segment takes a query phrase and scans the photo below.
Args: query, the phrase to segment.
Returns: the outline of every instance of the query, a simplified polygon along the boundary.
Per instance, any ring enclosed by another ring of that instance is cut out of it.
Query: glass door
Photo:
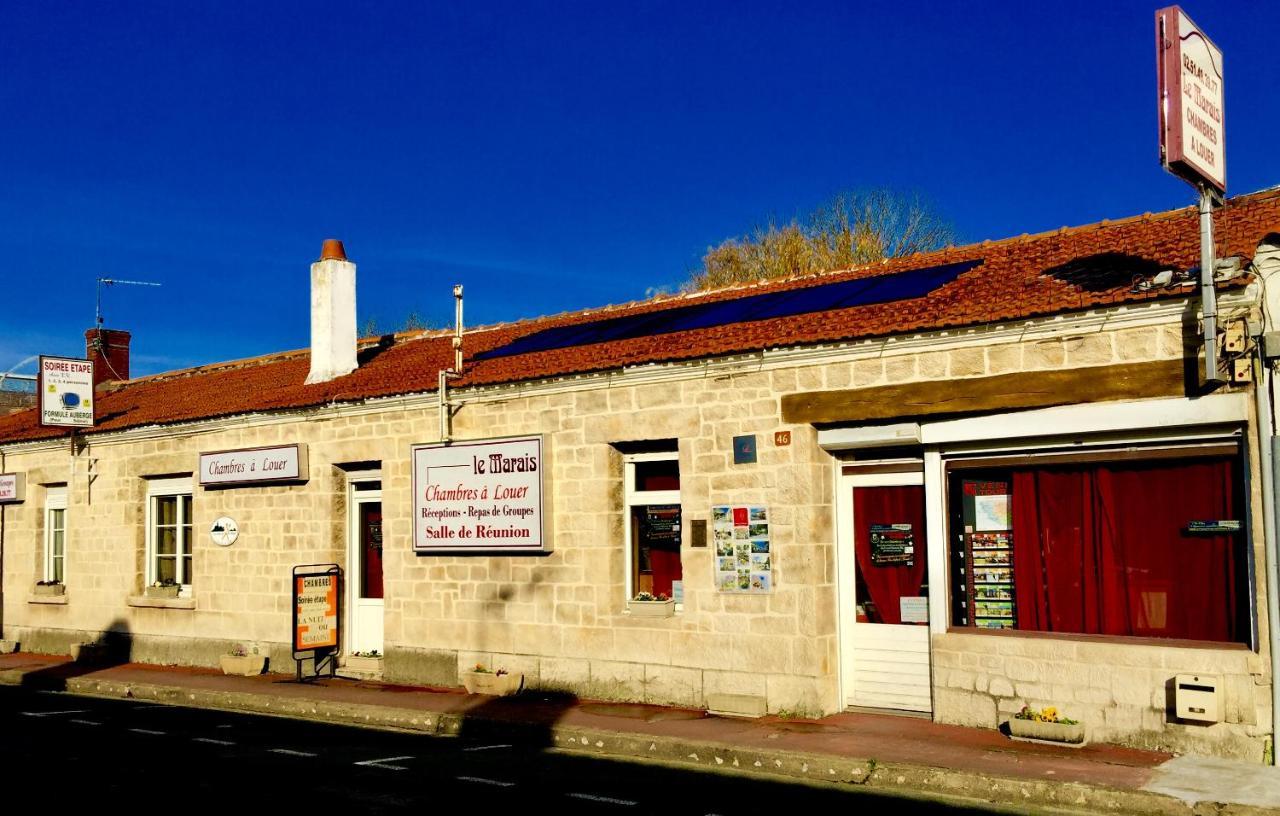
[[[852,568],[843,572],[844,592],[852,591],[851,620],[843,621],[841,644],[845,669],[844,687],[847,704],[860,707],[915,712],[931,712],[928,565],[923,474],[917,469],[909,472],[865,473],[842,476],[842,544],[850,550],[843,562]]]
[[[347,639],[347,653],[383,653],[383,544],[380,481],[366,480],[351,483],[349,495],[351,500],[348,524],[348,559],[349,635]]]

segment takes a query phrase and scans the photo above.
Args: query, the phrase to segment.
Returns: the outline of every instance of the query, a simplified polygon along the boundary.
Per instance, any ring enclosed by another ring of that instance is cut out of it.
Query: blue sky
[[[709,246],[767,219],[805,213],[843,188],[885,186],[927,195],[970,241],[1188,205],[1194,194],[1158,167],[1154,99],[1153,4],[1118,0],[1058,4],[913,2],[761,3],[52,3],[8,0],[0,59],[0,240],[4,245],[0,372],[32,354],[80,354],[93,317],[95,277],[109,276],[162,282],[161,289],[116,287],[104,295],[107,325],[133,331],[134,374],[307,346],[308,269],[325,237],[340,237],[358,266],[359,312],[392,329],[412,310],[441,324],[451,320],[451,285],[466,284],[468,323],[491,322],[643,298],[650,287],[677,286]],[[1190,0],[1182,6],[1225,50],[1228,184],[1234,194],[1279,184],[1280,63],[1259,33],[1280,28],[1280,8],[1263,0]]]

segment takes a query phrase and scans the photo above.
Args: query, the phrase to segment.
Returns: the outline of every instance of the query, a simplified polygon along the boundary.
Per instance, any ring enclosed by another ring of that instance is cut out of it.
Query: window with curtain
[[[625,456],[625,528],[629,564],[628,599],[643,593],[674,599],[681,594],[678,589],[682,581],[680,479],[678,453],[672,440],[669,450],[629,454]]]
[[[1247,542],[1240,456],[1189,454],[1175,458],[1016,463],[1007,467],[975,469],[954,467],[949,474],[953,623],[980,628],[1247,643],[1251,637]]]

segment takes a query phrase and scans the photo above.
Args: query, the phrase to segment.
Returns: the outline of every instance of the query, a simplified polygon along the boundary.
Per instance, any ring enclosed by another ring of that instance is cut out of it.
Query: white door
[[[347,595],[348,613],[348,635],[346,639],[346,652],[350,654],[356,652],[367,653],[375,651],[381,654],[383,650],[383,584],[381,483],[376,479],[351,480],[349,487]]]
[[[905,472],[847,473],[840,478],[839,520],[842,689],[847,706],[931,713],[930,639],[928,621],[928,575],[923,472],[915,467]]]

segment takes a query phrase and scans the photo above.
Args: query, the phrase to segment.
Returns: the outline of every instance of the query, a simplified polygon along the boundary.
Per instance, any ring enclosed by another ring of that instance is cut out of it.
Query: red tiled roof
[[[978,259],[982,264],[922,297],[911,299],[474,361],[456,387],[509,383],[655,363],[985,324],[1147,300],[1194,295],[1195,287],[1133,293],[1130,279],[1094,281],[1053,273],[1073,261],[1111,253],[1145,259],[1150,269],[1190,269],[1199,263],[1198,221],[1194,207],[950,249],[837,272],[674,297],[471,330],[465,337],[466,353],[475,355],[544,329],[709,302]],[[400,335],[387,348],[363,343],[357,371],[324,384],[304,385],[310,363],[306,349],[159,375],[105,387],[97,393],[97,432],[250,413],[276,411],[436,390],[438,370],[453,363],[448,333]],[[1232,199],[1215,214],[1215,237],[1219,256],[1251,259],[1259,243],[1270,233],[1280,232],[1280,187]],[[40,427],[35,409],[0,418],[0,443],[64,436],[67,430]]]

